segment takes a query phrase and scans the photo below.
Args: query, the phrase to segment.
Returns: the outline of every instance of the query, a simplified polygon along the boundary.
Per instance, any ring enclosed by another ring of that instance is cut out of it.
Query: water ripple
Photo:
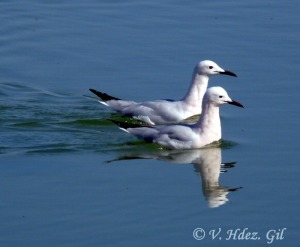
[[[89,98],[62,92],[54,92],[26,84],[9,82],[0,84],[1,91],[0,108],[1,115],[0,122],[1,127],[0,154],[10,154],[14,153],[33,154],[75,152],[98,152],[115,151],[127,149],[132,150],[158,150],[162,149],[156,145],[145,143],[125,134],[114,125],[107,119],[112,119],[126,121],[134,121],[129,119],[125,119],[98,104],[98,102]],[[225,148],[229,148],[236,144],[229,141],[223,141],[215,145]]]

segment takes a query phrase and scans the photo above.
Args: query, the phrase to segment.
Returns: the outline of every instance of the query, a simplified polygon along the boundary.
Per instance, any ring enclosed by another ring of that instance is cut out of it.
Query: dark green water
[[[80,152],[86,152],[99,149],[106,150],[105,146],[110,146],[109,133],[114,129],[109,127],[109,121],[105,119],[110,117],[110,114],[96,107],[96,102],[92,102],[80,95],[71,95],[67,93],[55,93],[50,91],[34,88],[23,84],[11,83],[3,83],[1,86],[1,91],[3,102],[1,106],[3,115],[6,117],[1,119],[2,127],[2,143],[1,148],[3,154],[11,154],[18,153],[22,154],[39,153],[49,153]],[[97,117],[100,114],[102,118]],[[104,133],[109,135],[103,136]]]

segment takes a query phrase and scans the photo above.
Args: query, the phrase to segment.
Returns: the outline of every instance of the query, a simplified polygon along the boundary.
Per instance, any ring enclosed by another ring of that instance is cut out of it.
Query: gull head
[[[221,87],[210,87],[212,88],[208,88],[206,92],[204,97],[204,101],[219,107],[220,106],[227,103],[230,104],[235,105],[239,107],[244,107],[242,104],[236,101],[231,99],[228,95],[226,91]]]
[[[200,61],[196,66],[196,68],[197,74],[202,75],[210,76],[213,75],[223,74],[237,77],[238,76],[234,73],[230,71],[222,69],[221,67],[214,62],[209,60],[203,60],[205,61]]]

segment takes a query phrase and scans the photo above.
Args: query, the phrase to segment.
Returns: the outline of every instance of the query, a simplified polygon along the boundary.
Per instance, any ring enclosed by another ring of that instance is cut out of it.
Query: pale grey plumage
[[[212,143],[221,139],[221,125],[219,113],[219,107],[224,104],[228,103],[243,107],[241,104],[235,101],[231,100],[226,91],[220,87],[214,87],[207,89],[203,99],[202,109],[202,113],[198,122],[192,125],[182,124],[169,125],[136,127],[126,126],[122,126],[122,123],[118,124],[121,129],[146,141],[156,143],[164,147],[172,149],[189,149],[200,148]]]
[[[201,103],[209,81],[209,77],[213,75],[224,74],[235,76],[235,74],[220,67],[214,62],[209,60],[205,60],[198,63],[194,69],[191,84],[186,94],[182,99],[177,101],[165,100],[160,100],[141,102],[122,100],[102,93],[93,89],[89,89],[94,93],[101,98],[100,103],[110,107],[121,114],[121,115],[135,118],[152,125],[173,123],[177,123],[195,115],[201,114]]]

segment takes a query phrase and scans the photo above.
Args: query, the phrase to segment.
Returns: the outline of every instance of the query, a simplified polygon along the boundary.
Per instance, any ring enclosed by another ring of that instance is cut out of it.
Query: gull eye
[[[220,95],[219,98],[223,98],[224,97]]]
[[[209,66],[209,69],[213,69],[213,66]]]

